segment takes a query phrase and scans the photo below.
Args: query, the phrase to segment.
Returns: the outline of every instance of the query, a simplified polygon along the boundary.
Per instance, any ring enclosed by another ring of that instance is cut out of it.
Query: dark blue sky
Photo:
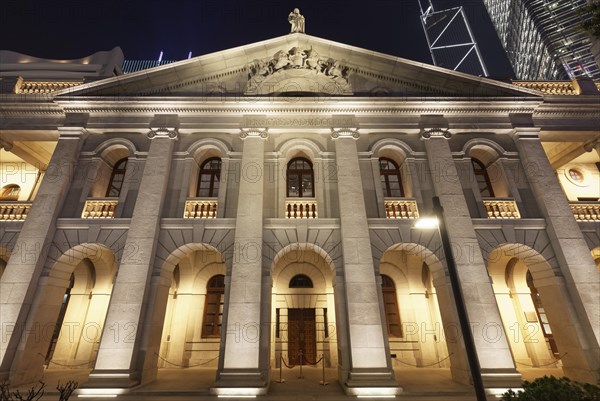
[[[418,61],[432,63],[420,22],[418,0],[372,0],[368,1],[332,0],[282,0],[252,1],[230,0],[120,0],[97,0],[93,2],[84,0],[4,0],[0,17],[0,49],[11,50],[39,57],[58,59],[80,58],[100,50],[108,50],[116,46],[122,47],[126,59],[156,59],[162,49],[165,59],[186,59],[189,51],[195,56],[284,35],[290,31],[286,15],[297,6],[306,19],[306,32],[311,35]],[[496,77],[511,77],[513,73],[481,0],[432,0],[436,10],[463,4],[491,76]]]

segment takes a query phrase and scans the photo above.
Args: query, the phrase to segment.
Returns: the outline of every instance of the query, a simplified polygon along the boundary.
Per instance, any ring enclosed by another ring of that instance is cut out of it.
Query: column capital
[[[443,128],[425,128],[421,133],[421,138],[424,139],[429,139],[435,137],[449,139],[452,137],[452,133],[447,129]]]
[[[248,138],[257,138],[266,140],[268,137],[268,128],[261,129],[259,128],[252,128],[248,129],[241,129],[240,132],[240,139],[244,140]]]
[[[542,128],[536,127],[517,127],[513,129],[511,134],[514,140],[539,140],[539,134]]]
[[[359,139],[360,135],[358,129],[345,128],[341,128],[337,129],[332,127],[331,132],[331,136],[332,140],[347,138],[353,139],[355,140]]]
[[[2,149],[2,147],[5,151],[9,152],[11,151],[13,147],[13,143],[10,142],[5,140],[0,139],[0,149]]]
[[[587,152],[592,152],[595,148],[595,150],[600,151],[600,138],[597,138],[584,144],[584,150]]]
[[[153,128],[151,127],[149,132],[146,134],[149,139],[162,138],[167,138],[177,140],[178,138],[178,133],[177,128],[173,127],[159,127]]]
[[[79,126],[65,126],[61,127],[58,127],[59,139],[82,139],[86,137],[88,133],[85,127]]]

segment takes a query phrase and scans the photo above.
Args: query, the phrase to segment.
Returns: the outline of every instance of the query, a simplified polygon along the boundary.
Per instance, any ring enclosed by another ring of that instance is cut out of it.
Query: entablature
[[[10,95],[0,102],[0,120],[2,130],[55,129],[64,123],[69,114],[87,115],[86,129],[115,129],[124,130],[147,129],[156,114],[177,114],[180,121],[180,129],[226,129],[235,130],[244,126],[246,116],[268,116],[272,124],[267,128],[298,129],[305,130],[334,127],[328,121],[339,115],[353,115],[360,129],[407,129],[419,127],[419,115],[443,115],[454,129],[477,129],[512,128],[509,116],[513,114],[530,114],[537,127],[552,129],[560,128],[577,130],[597,129],[600,119],[600,104],[594,96],[563,97],[547,101],[539,98],[441,98],[427,98],[418,100],[407,98],[289,97],[285,98],[253,97],[222,98],[218,99],[193,97],[126,97],[118,99],[104,97],[48,98],[26,101],[17,95]],[[277,121],[290,121],[283,125]]]

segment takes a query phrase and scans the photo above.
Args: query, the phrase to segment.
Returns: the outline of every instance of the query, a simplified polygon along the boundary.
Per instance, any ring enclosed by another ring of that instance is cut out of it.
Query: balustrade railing
[[[85,204],[82,213],[81,218],[88,219],[111,219],[115,217],[115,213],[118,203],[118,198],[97,198],[95,199],[88,199]]]
[[[592,221],[596,222],[600,221],[600,203],[580,202],[570,202],[570,206],[573,213],[577,221]]]
[[[291,218],[310,219],[318,217],[317,204],[316,199],[307,198],[299,198],[295,199],[287,199],[285,203],[286,218]]]
[[[31,202],[22,202],[14,201],[12,202],[0,202],[0,221],[23,221],[25,220],[30,209],[32,204]]]
[[[519,219],[521,218],[519,210],[517,205],[514,199],[510,198],[484,198],[483,201],[486,211],[488,218],[493,219]]]
[[[183,218],[196,219],[212,219],[217,217],[217,209],[218,203],[216,199],[188,199],[185,204],[184,213]]]
[[[391,219],[415,219],[419,218],[419,214],[416,200],[409,198],[386,198],[384,201],[386,216],[386,218]]]
[[[558,95],[578,95],[580,94],[575,87],[571,81],[513,81],[512,84],[518,86],[539,91],[547,94]]]

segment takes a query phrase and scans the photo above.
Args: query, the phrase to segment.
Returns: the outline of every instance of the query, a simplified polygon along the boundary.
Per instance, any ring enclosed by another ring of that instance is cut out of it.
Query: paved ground
[[[210,394],[209,390],[214,381],[215,375],[215,368],[188,368],[186,369],[161,369],[156,382],[141,386],[132,393],[117,397],[117,399],[128,401],[156,400],[161,401],[186,401],[193,400],[212,401],[218,398]],[[302,401],[306,400],[339,401],[348,401],[354,398],[345,396],[338,382],[336,369],[326,369],[325,376],[328,385],[324,386],[319,384],[322,379],[322,368],[303,367],[303,378],[299,378],[300,374],[299,366],[291,370],[287,369],[283,370],[284,383],[277,383],[279,376],[279,370],[274,370],[272,376],[273,380],[268,395],[259,397],[261,401]],[[472,387],[452,382],[449,369],[433,368],[408,368],[395,370],[397,379],[404,392],[396,398],[400,401],[471,401],[475,399]],[[64,383],[68,380],[76,380],[81,384],[87,380],[88,370],[47,370],[43,379],[46,383],[46,394],[40,401],[59,400],[55,389],[58,382]],[[522,372],[524,378],[530,380],[545,374],[549,375],[562,376],[562,369],[529,369]],[[106,398],[86,398],[90,400],[106,400]],[[71,401],[79,399],[72,395]]]

